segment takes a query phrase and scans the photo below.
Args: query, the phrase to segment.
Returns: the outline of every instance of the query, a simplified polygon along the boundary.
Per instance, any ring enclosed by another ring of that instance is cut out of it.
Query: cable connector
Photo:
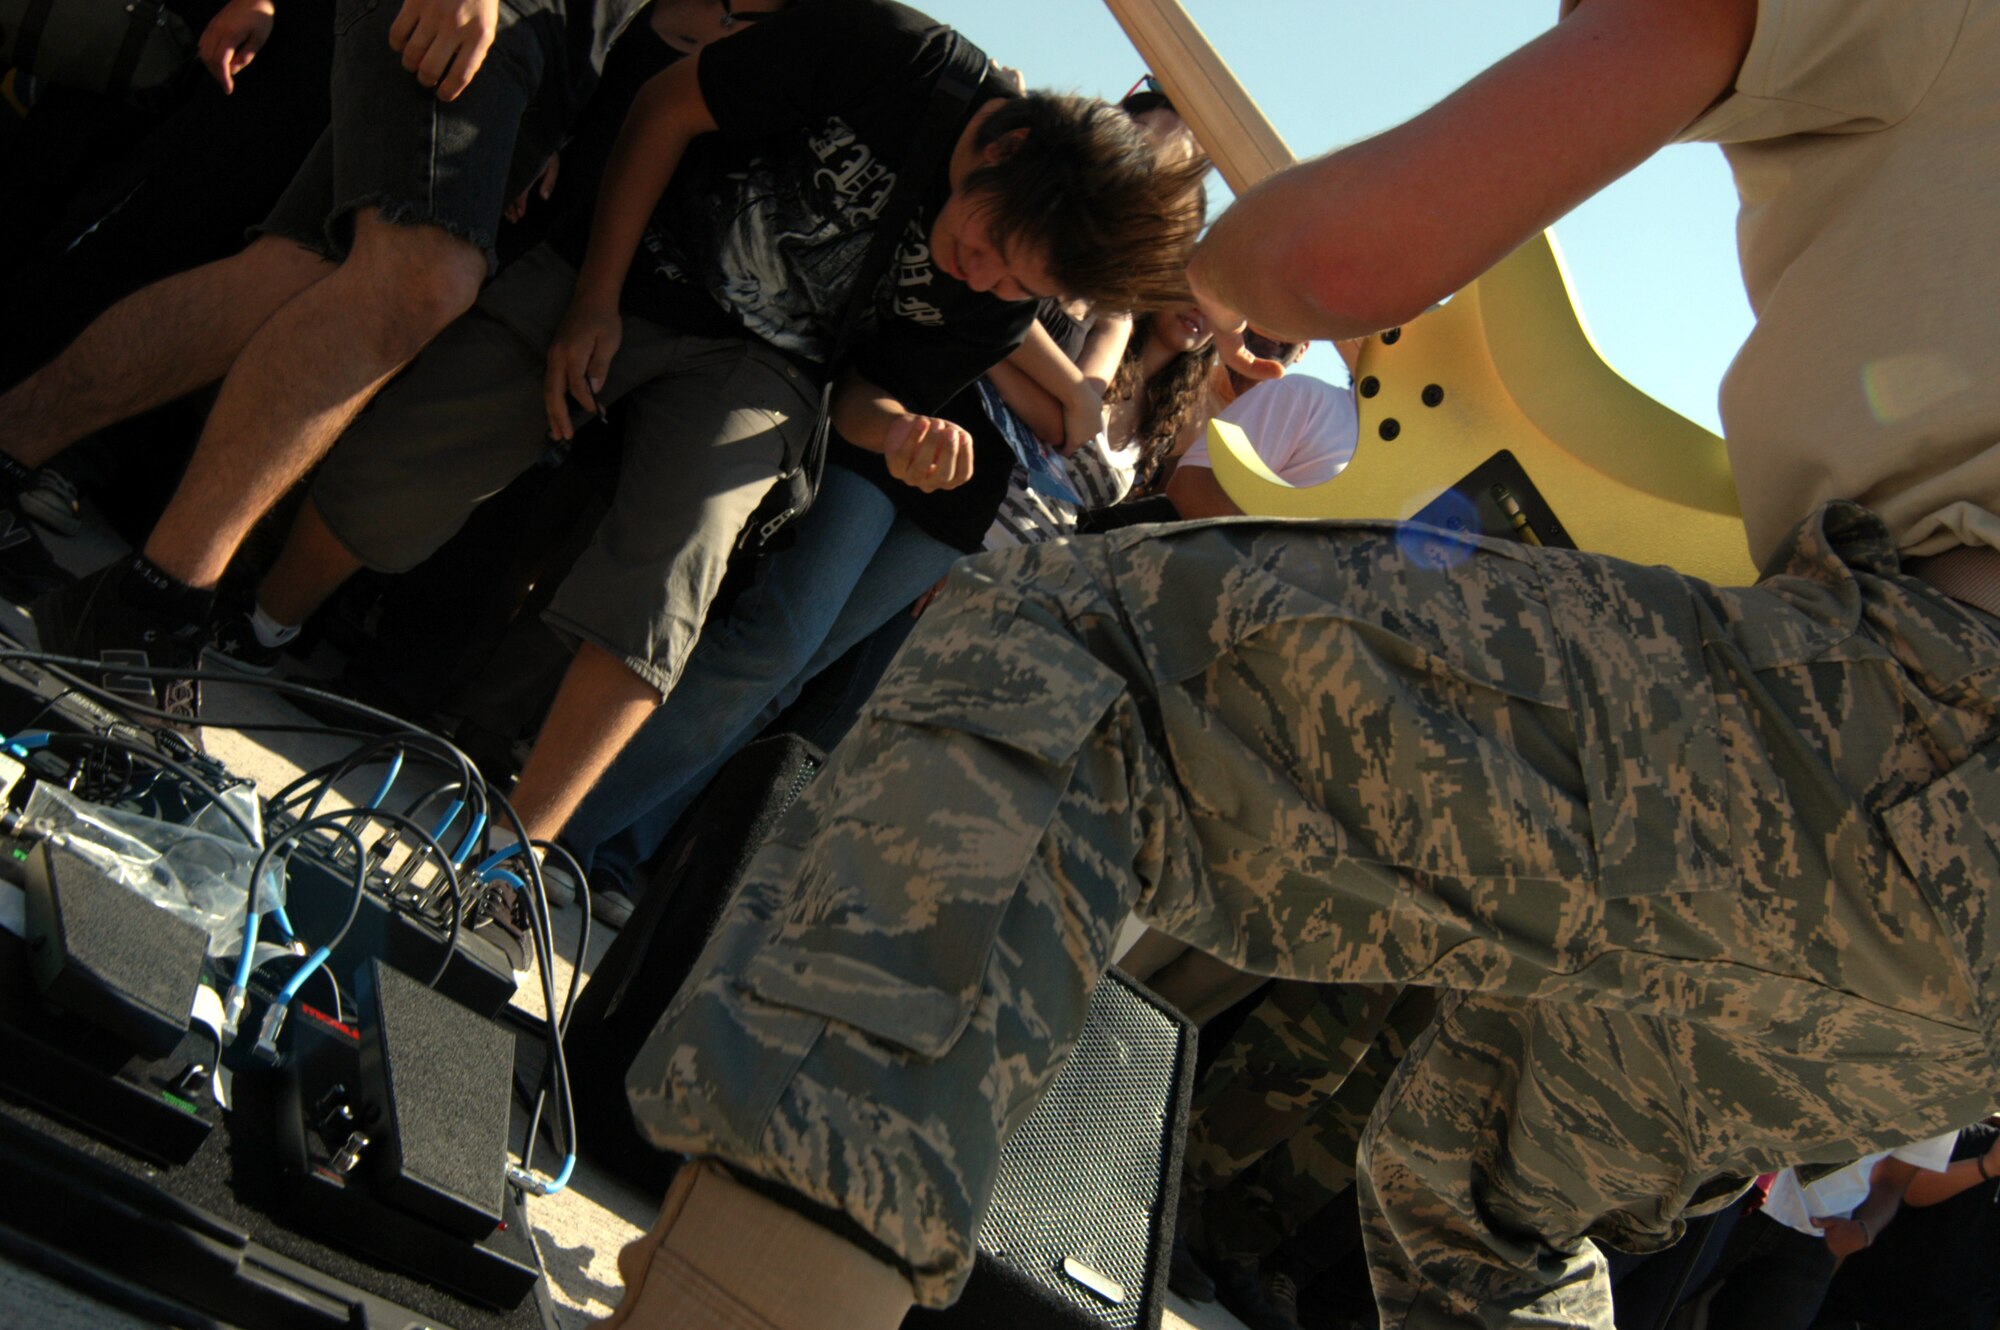
[[[266,1011],[253,1052],[256,1057],[268,1064],[275,1064],[279,1059],[277,1040],[284,1026],[290,1008],[282,1003],[273,1003]]]
[[[547,1197],[566,1189],[577,1159],[573,1152],[566,1156],[563,1166],[554,1179],[545,1179],[537,1177],[518,1164],[510,1162],[506,1169],[506,1178],[508,1182],[524,1192],[533,1196]]]
[[[247,1004],[247,992],[241,984],[232,984],[227,991],[224,1003],[222,1032],[225,1044],[234,1040],[239,1029],[243,1013]]]

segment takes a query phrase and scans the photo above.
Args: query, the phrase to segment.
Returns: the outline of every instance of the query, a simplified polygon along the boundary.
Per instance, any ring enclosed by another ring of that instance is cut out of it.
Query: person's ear
[[[1030,131],[1024,127],[1009,131],[986,145],[981,153],[982,164],[991,165],[1006,161],[1018,150]]]

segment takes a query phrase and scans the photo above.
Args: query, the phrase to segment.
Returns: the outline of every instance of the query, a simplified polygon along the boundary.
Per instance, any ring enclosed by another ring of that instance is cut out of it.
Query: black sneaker
[[[201,650],[201,658],[204,663],[259,676],[268,675],[276,668],[283,653],[283,647],[264,645],[257,636],[248,615],[238,613],[225,616],[217,622]]]
[[[629,894],[616,886],[592,890],[590,900],[590,912],[593,919],[614,931],[622,929],[630,920],[637,904]]]
[[[1289,1273],[1269,1265],[1234,1265],[1218,1281],[1218,1301],[1252,1330],[1303,1330],[1299,1317],[1297,1284]]]
[[[1193,1252],[1184,1234],[1177,1232],[1172,1246],[1168,1278],[1168,1287],[1193,1303],[1204,1304],[1213,1303],[1218,1295],[1216,1281]]]
[[[72,576],[60,567],[19,503],[20,486],[15,478],[0,473],[0,596],[23,606],[45,593],[74,582]]]
[[[33,484],[21,490],[18,497],[18,505],[22,512],[41,527],[58,535],[73,536],[81,530],[83,522],[80,491],[74,481],[62,472],[50,466],[36,471]]]
[[[105,690],[170,714],[171,720],[156,721],[192,737],[199,729],[199,684],[193,679],[169,679],[119,671],[118,666],[195,669],[204,623],[164,615],[135,603],[121,592],[128,565],[117,563],[74,583],[54,589],[35,600],[30,609],[41,649],[52,654],[98,659],[107,666],[98,680]]]

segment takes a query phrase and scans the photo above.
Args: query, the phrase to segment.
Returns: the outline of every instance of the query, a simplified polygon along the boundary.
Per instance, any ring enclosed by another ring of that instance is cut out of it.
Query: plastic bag
[[[36,785],[24,811],[29,830],[61,845],[152,902],[205,930],[210,957],[240,953],[250,875],[262,850],[261,810],[252,786],[236,786],[221,792],[229,805],[258,836],[256,845],[245,841],[242,830],[214,803],[205,804],[187,823],[172,823],[80,799],[45,781]],[[282,856],[274,856],[258,886],[256,909],[260,914],[284,906]]]

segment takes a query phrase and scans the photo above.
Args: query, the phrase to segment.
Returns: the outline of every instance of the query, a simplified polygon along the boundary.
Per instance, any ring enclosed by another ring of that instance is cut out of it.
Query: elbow
[[[1452,293],[1440,288],[1438,273],[1426,269],[1419,255],[1373,250],[1362,246],[1340,247],[1323,242],[1302,246],[1285,260],[1292,288],[1309,311],[1315,338],[1338,342],[1368,336],[1408,323]]]

